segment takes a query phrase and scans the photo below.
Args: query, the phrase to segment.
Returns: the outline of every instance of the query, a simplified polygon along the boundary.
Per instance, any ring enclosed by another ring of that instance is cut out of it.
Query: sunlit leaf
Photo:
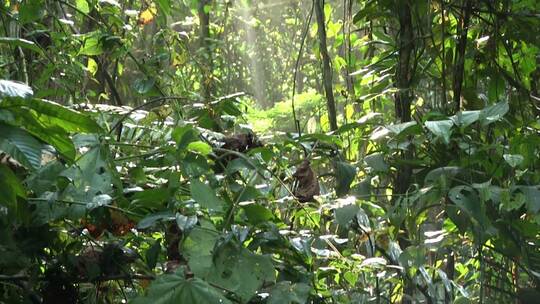
[[[215,191],[209,186],[196,179],[191,180],[190,189],[193,199],[203,207],[213,211],[222,211],[224,203],[216,196]]]
[[[27,98],[33,96],[33,90],[27,85],[23,83],[7,80],[0,80],[0,97],[16,97]],[[0,100],[0,105],[2,104],[2,100]]]
[[[524,158],[522,155],[516,154],[504,154],[503,157],[506,162],[513,168],[515,168],[521,164],[524,160]]]
[[[0,44],[7,44],[12,46],[19,47],[31,50],[38,53],[42,53],[42,51],[37,44],[32,41],[26,40],[27,39],[8,37],[0,37]]]
[[[0,124],[0,151],[4,151],[24,166],[31,169],[38,169],[41,165],[41,156],[44,145],[27,132],[25,130],[7,125]]]
[[[204,155],[207,155],[211,153],[212,151],[212,147],[208,144],[206,142],[198,141],[188,143],[187,150]]]
[[[436,136],[443,139],[443,142],[447,144],[450,142],[450,137],[452,133],[453,120],[441,120],[439,121],[427,121],[425,122],[425,126]]]
[[[158,277],[149,287],[146,294],[135,299],[130,303],[139,304],[148,303],[165,304],[188,303],[213,303],[232,304],[219,289],[213,287],[199,278],[186,279],[184,271],[181,267],[175,274],[164,274]]]

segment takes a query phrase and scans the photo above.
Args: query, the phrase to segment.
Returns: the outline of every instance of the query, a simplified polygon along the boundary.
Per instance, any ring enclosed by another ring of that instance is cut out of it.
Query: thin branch
[[[308,20],[302,38],[299,51],[297,57],[295,64],[294,74],[293,78],[292,99],[291,97],[292,112],[294,123],[298,136],[301,136],[301,130],[299,121],[297,118],[294,101],[296,88],[296,83],[299,66],[299,64],[302,54],[305,42],[313,16],[315,3],[313,0]]]
[[[187,100],[187,98],[186,97],[178,96],[163,96],[165,97],[161,97],[153,99],[143,104],[133,108],[122,116],[110,130],[108,134],[112,134],[113,131],[120,126],[123,121],[136,111],[151,105],[159,103],[158,107],[159,106],[160,106],[162,101],[169,100]]]

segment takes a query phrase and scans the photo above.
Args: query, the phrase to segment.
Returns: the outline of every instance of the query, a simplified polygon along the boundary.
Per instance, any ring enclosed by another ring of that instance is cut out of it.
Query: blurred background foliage
[[[0,7],[0,303],[533,303],[540,297],[540,176],[539,172],[540,56],[540,4],[534,0],[345,0],[279,1],[220,0],[4,0]]]

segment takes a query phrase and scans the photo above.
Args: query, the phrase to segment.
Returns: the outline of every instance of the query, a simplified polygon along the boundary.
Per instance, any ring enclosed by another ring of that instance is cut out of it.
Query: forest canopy
[[[0,7],[0,303],[196,303],[302,304],[307,303],[537,303],[540,295],[540,2],[534,0],[180,0],[4,0]]]

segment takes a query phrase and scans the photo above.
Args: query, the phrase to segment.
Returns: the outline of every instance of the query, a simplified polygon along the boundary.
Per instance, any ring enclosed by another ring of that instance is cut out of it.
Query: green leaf
[[[52,161],[43,166],[35,172],[32,172],[25,180],[27,187],[38,197],[46,192],[51,190],[56,185],[58,177],[61,172],[65,170],[64,166],[61,162],[57,161]]]
[[[188,125],[184,126],[176,127],[173,131],[171,136],[175,141],[176,142],[179,149],[185,149],[189,144],[190,143],[198,140],[198,133],[192,126]]]
[[[337,224],[343,227],[347,228],[351,225],[351,221],[355,218],[356,214],[360,211],[360,207],[355,204],[349,204],[342,207],[335,209],[335,216]]]
[[[30,133],[44,142],[51,145],[70,162],[74,160],[76,152],[73,143],[70,138],[68,133],[62,129],[54,125],[49,124],[49,122],[46,118],[46,115],[40,115],[33,111],[28,111],[24,109],[12,109],[12,111],[17,117],[16,125],[24,128]]]
[[[456,186],[449,191],[448,196],[452,202],[456,204],[459,208],[469,215],[470,218],[484,231],[490,226],[490,222],[486,214],[485,206],[478,196],[476,191],[472,188],[468,186]]]
[[[91,148],[89,151],[79,158],[75,164],[62,173],[62,176],[67,177],[71,182],[64,191],[65,198],[75,201],[87,202],[92,207],[95,196],[107,194],[111,196],[113,189],[113,177],[111,173],[116,171],[111,170],[109,159],[109,151],[108,147],[99,145]]]
[[[390,169],[389,168],[388,164],[385,162],[384,157],[384,153],[374,153],[364,157],[364,161],[369,168],[376,172],[386,172]]]
[[[200,141],[196,141],[188,144],[187,149],[188,150],[192,152],[198,153],[203,155],[207,155],[211,153],[212,151],[212,147],[208,144],[204,142]]]
[[[450,118],[454,123],[456,126],[461,127],[466,127],[472,124],[480,119],[480,117],[481,111],[461,111],[463,112],[459,112],[451,117]]]
[[[213,211],[222,211],[224,203],[216,196],[214,189],[207,185],[196,179],[192,179],[190,184],[190,188],[191,194],[193,199],[203,207]]]
[[[271,283],[275,281],[275,270],[270,257],[255,254],[235,243],[231,241],[219,247],[214,256],[213,266],[207,277],[207,281],[213,284],[224,288],[233,292],[242,299],[242,302],[247,303],[265,283]]]
[[[438,180],[442,177],[446,179],[447,180],[452,178],[462,171],[462,168],[458,167],[449,166],[447,167],[442,167],[431,170],[426,176],[424,180],[425,185],[426,184],[430,184]]]
[[[24,188],[19,180],[11,170],[5,165],[0,163],[0,205],[5,207],[11,212],[16,211],[17,205],[17,197],[26,198],[26,192]]]
[[[399,123],[401,124],[387,125],[386,127],[387,129],[396,135],[398,135],[400,134],[409,128],[417,125],[418,124],[414,121],[409,121],[411,122]]]
[[[4,43],[12,46],[24,48],[31,50],[38,53],[42,53],[42,51],[37,44],[31,41],[24,39],[20,38],[6,37],[0,37],[0,44]]]
[[[90,12],[90,8],[88,4],[87,0],[76,0],[75,3],[76,6],[78,10],[80,10],[82,13],[87,14]]]
[[[133,84],[133,88],[135,89],[137,93],[141,94],[145,94],[149,92],[154,86],[156,81],[155,78],[148,78],[144,77],[146,78],[140,78],[135,80]]]
[[[24,24],[39,20],[44,14],[44,10],[45,6],[42,0],[34,0],[30,1],[26,1],[22,3],[19,12],[19,20],[21,24]]]
[[[425,126],[436,136],[443,139],[444,143],[449,144],[451,133],[452,135],[452,131],[453,121],[451,120],[441,120],[439,121],[427,121],[425,122]]]
[[[137,227],[139,229],[145,229],[149,228],[153,226],[158,222],[163,221],[170,221],[174,219],[174,214],[170,211],[163,211],[165,212],[154,213],[147,216],[142,219],[138,222]]]
[[[171,10],[172,4],[171,6],[170,0],[158,0],[156,1],[159,9],[166,15],[170,15],[171,14]]]
[[[256,225],[272,220],[274,216],[270,210],[259,204],[252,202],[247,203],[241,203],[240,206],[244,211],[248,219],[251,224]]]
[[[102,39],[103,35],[98,30],[93,32],[87,33],[83,35],[79,35],[82,41],[82,45],[79,51],[79,55],[95,56],[103,53],[103,46]]]
[[[96,122],[86,115],[70,109],[51,101],[34,98],[29,100],[25,100],[20,98],[9,98],[0,103],[0,108],[5,107],[21,107],[31,109],[38,113],[36,118],[44,124],[50,126],[53,128],[57,127],[62,129],[67,132],[100,133],[102,130]]]
[[[158,260],[161,249],[161,239],[157,239],[150,247],[145,253],[145,256],[146,264],[150,270],[155,269]]]
[[[106,194],[99,194],[95,196],[92,199],[91,203],[87,204],[87,209],[89,209],[89,210],[103,206],[109,205],[112,201],[112,197],[110,195]]]
[[[186,232],[191,230],[197,224],[198,220],[197,216],[196,215],[190,216],[186,216],[179,213],[176,213],[176,222],[178,227],[182,232]]]
[[[535,214],[539,212],[540,210],[540,186],[515,186],[514,189],[522,193],[525,197],[525,201],[527,208],[531,213]]]
[[[356,175],[356,168],[348,163],[340,161],[336,161],[335,164],[336,186],[336,193],[338,197],[344,196],[349,192],[351,183],[352,183]]]
[[[0,80],[0,98],[5,97],[16,97],[27,98],[33,96],[33,90],[27,85],[23,83],[7,80]],[[0,106],[6,101],[0,100]]]
[[[524,161],[524,157],[522,155],[518,154],[504,154],[503,157],[506,162],[513,168],[515,168],[520,165]]]
[[[201,227],[195,226],[190,232],[187,238],[182,244],[182,251],[188,259],[188,264],[193,273],[198,277],[206,277],[212,265],[213,253],[214,248],[219,236],[218,232],[211,229],[204,229]]]
[[[146,208],[150,208],[159,209],[163,207],[165,202],[170,198],[170,194],[168,189],[164,188],[156,188],[154,189],[147,189],[143,191],[138,192],[133,195],[131,204],[135,206],[140,206]],[[174,218],[174,214],[170,215]]]
[[[509,110],[509,104],[506,102],[501,102],[491,106],[484,108],[486,109],[481,110],[480,118],[482,122],[482,126],[485,126],[492,123],[497,121],[504,117],[504,116]]]
[[[311,288],[310,286],[304,283],[293,283],[286,281],[281,281],[276,284],[271,290],[270,295],[268,299],[267,304],[302,304],[307,303]]]
[[[24,166],[30,169],[38,169],[41,165],[41,160],[43,145],[30,134],[22,129],[6,125],[0,123],[0,150],[5,152]]]
[[[186,279],[183,268],[180,268],[175,274],[165,274],[158,277],[149,287],[146,296],[140,296],[132,301],[133,304],[141,304],[146,303],[163,304],[192,303],[194,304],[203,303],[212,303],[233,304],[223,294],[221,291],[213,287],[199,278]]]

